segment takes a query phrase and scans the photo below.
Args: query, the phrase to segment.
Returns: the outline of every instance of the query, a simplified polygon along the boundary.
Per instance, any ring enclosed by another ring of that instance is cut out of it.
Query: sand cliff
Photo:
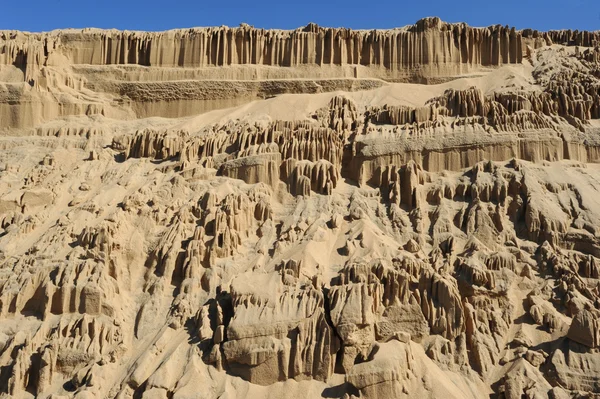
[[[447,397],[550,398],[590,397],[600,394],[600,32],[567,31],[540,32],[499,26],[477,28],[426,18],[411,26],[389,30],[358,31],[308,26],[291,31],[256,29],[250,26],[188,29],[154,33],[88,29],[33,33],[0,30],[0,397],[39,398],[336,398]]]

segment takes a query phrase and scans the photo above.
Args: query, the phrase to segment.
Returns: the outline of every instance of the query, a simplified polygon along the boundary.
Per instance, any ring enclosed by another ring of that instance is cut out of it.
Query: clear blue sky
[[[237,26],[243,22],[262,28],[278,28],[291,29],[314,22],[322,26],[347,27],[358,29],[387,28],[408,25],[423,17],[438,16],[447,22],[466,22],[473,26],[487,26],[500,23],[521,28],[529,27],[540,30],[569,28],[583,30],[600,30],[600,0],[411,0],[382,0],[378,1],[360,0],[264,0],[209,0],[2,0],[0,7],[0,29],[14,29],[30,31],[46,31],[59,28],[75,28],[90,27],[153,31],[200,26]]]

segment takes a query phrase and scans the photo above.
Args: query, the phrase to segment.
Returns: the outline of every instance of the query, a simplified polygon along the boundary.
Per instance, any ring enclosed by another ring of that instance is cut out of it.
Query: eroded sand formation
[[[382,31],[357,31],[309,26],[292,31],[259,30],[248,26],[179,30],[157,33],[85,30],[40,33],[0,31],[0,397],[23,398],[352,398],[583,398],[600,394],[600,33],[519,31],[506,27],[475,28],[428,18],[408,27]]]

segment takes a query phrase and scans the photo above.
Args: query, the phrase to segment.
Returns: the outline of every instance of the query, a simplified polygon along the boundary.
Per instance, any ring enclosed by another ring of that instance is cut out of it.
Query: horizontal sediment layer
[[[388,30],[356,31],[348,29],[322,28],[313,24],[291,31],[257,29],[247,26],[236,27],[200,28],[152,33],[95,29],[58,31],[36,34],[9,32],[0,33],[1,64],[11,64],[30,69],[58,61],[54,55],[61,54],[73,64],[107,65],[116,64],[132,64],[160,67],[194,67],[236,65],[244,64],[249,65],[291,66],[302,65],[350,65],[382,66],[389,69],[396,70],[431,64],[461,64],[496,65],[520,62],[523,54],[521,33],[514,29],[500,26],[485,28],[471,28],[464,24],[450,24],[441,22],[438,18],[427,18],[405,28]]]
[[[395,165],[402,165],[413,160],[425,170],[432,172],[447,170],[456,171],[470,167],[483,160],[498,161],[506,161],[514,158],[533,162],[570,160],[588,163],[600,163],[600,140],[580,139],[572,138],[566,141],[551,130],[526,132],[518,136],[513,134],[498,134],[490,135],[482,131],[461,135],[456,134],[443,137],[418,138],[409,140],[399,137],[371,137],[354,144],[354,153],[348,173],[348,177],[362,184],[372,184],[382,169]]]
[[[347,91],[367,90],[381,87],[384,83],[378,80],[356,79],[329,79],[325,80],[275,80],[253,81],[187,81],[165,82],[108,82],[101,87],[108,92],[119,94],[137,102],[192,100],[220,100],[247,97],[265,98],[281,94],[305,93],[310,94],[340,90]]]
[[[236,28],[222,27],[183,29],[160,32],[146,32],[91,29],[54,31],[46,33],[28,33],[13,31],[0,31],[0,65],[14,65],[25,71],[25,81],[35,82],[39,68],[63,63],[97,65],[139,65],[153,67],[174,67],[197,68],[209,66],[254,65],[289,67],[303,65],[358,65],[372,67],[383,67],[399,77],[404,77],[404,71],[430,65],[441,65],[455,68],[462,64],[469,65],[492,66],[521,63],[527,45],[537,46],[555,43],[567,45],[592,46],[599,41],[600,32],[561,31],[541,32],[530,30],[519,31],[515,29],[498,25],[482,28],[474,28],[462,23],[452,24],[443,22],[436,18],[426,18],[411,26],[388,30],[355,30],[340,28],[324,28],[313,24],[294,30],[272,30],[258,29],[245,25]]]

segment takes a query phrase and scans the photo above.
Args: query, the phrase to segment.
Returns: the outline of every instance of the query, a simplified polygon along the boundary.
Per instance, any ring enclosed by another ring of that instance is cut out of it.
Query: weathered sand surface
[[[0,397],[181,399],[186,398],[584,398],[600,393],[600,33],[517,31],[506,27],[473,28],[429,18],[408,27],[385,31],[355,31],[308,26],[294,31],[267,31],[250,28],[204,28],[156,33],[89,30],[42,33],[0,32]]]

